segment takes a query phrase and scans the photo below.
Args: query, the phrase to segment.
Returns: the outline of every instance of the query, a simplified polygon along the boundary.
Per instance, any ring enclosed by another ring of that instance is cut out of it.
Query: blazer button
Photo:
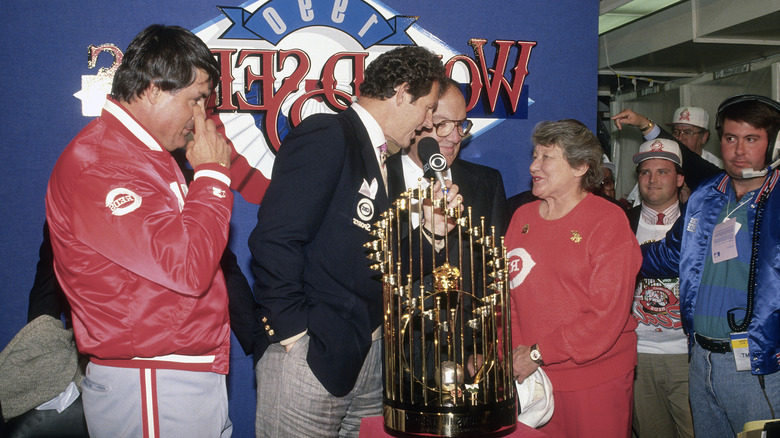
[[[267,322],[267,317],[262,317],[262,322],[265,323]]]
[[[267,331],[271,330],[270,325],[265,325],[265,327],[264,327],[266,331]]]
[[[275,334],[274,330],[269,330],[268,333],[269,336],[274,336],[274,332]]]

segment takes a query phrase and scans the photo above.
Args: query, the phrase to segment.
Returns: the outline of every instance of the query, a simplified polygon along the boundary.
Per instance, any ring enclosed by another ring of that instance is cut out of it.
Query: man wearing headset
[[[727,99],[719,106],[716,123],[725,171],[703,182],[692,194],[683,214],[663,240],[642,246],[644,259],[641,275],[653,278],[679,275],[681,314],[691,353],[689,376],[690,398],[695,434],[708,437],[732,437],[742,430],[745,422],[775,418],[780,409],[780,231],[780,189],[775,190],[780,176],[777,166],[780,153],[780,103],[758,95],[739,95]],[[693,159],[689,166],[702,166]]]

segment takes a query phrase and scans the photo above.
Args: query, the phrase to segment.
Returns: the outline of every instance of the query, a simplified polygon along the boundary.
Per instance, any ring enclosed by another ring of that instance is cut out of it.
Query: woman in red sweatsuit
[[[533,180],[533,194],[540,199],[523,206],[515,212],[505,239],[508,254],[513,336],[513,360],[515,377],[520,381],[542,366],[552,382],[555,410],[551,420],[542,430],[555,437],[628,437],[630,433],[633,373],[636,362],[636,323],[631,315],[634,282],[641,263],[641,252],[623,211],[612,203],[592,193],[602,179],[601,148],[595,136],[579,121],[563,120],[558,122],[540,122],[533,132],[534,154],[530,169]]]

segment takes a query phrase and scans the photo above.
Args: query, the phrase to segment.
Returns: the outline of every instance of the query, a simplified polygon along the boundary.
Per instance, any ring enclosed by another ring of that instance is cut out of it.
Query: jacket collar
[[[114,118],[134,135],[134,136],[151,150],[162,152],[164,150],[159,143],[118,101],[110,97],[106,101],[103,108],[103,116],[107,113],[111,114]]]
[[[777,184],[778,180],[780,180],[780,169],[773,169],[765,178],[764,182],[760,188],[756,197],[757,200],[765,191],[771,192]],[[731,179],[729,175],[725,174],[720,180],[716,186],[715,189],[723,194],[726,194]]]
[[[380,208],[385,208],[389,204],[388,199],[388,191],[384,184],[379,162],[372,142],[372,138],[359,115],[355,110],[352,106],[338,115],[345,117],[354,128],[357,140],[359,143],[360,151],[363,161],[364,170],[368,178],[367,182],[369,183],[375,178],[382,189],[377,191],[376,199],[379,203]]]

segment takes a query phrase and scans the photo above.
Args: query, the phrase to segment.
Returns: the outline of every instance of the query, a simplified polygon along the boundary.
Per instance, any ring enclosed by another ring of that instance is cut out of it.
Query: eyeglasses
[[[692,136],[701,134],[706,131],[702,130],[695,131],[689,129],[685,130],[673,129],[671,134],[675,137],[686,138],[692,137]]]
[[[439,123],[433,125],[433,126],[438,137],[445,137],[452,133],[457,126],[457,131],[460,137],[466,137],[469,133],[473,125],[472,121],[465,119],[463,120],[444,120]]]

